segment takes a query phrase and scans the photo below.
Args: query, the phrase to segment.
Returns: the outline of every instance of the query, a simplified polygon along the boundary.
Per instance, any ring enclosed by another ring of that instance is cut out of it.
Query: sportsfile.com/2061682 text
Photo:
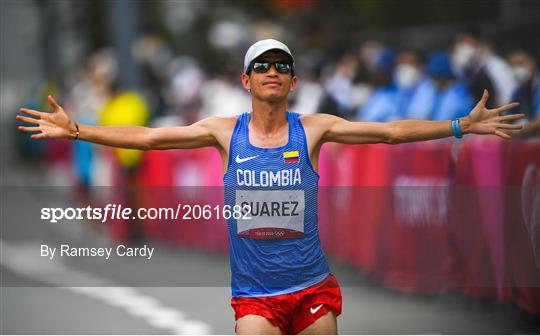
[[[40,219],[53,223],[64,220],[86,219],[104,222],[108,220],[123,219],[123,220],[134,219],[167,220],[199,220],[242,219],[251,219],[250,215],[251,211],[249,205],[234,205],[186,204],[179,204],[175,207],[137,208],[135,212],[131,207],[125,207],[121,204],[108,204],[103,207],[93,207],[91,206],[74,208],[74,207],[61,208],[57,207],[47,207],[41,208],[41,215]]]

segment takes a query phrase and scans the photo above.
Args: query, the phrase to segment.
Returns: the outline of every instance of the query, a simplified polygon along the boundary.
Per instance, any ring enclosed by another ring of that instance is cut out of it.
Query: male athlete
[[[294,59],[288,47],[279,41],[268,39],[256,42],[246,52],[241,78],[243,87],[252,94],[252,112],[226,118],[212,117],[184,127],[150,128],[135,126],[96,126],[82,125],[73,121],[50,95],[49,102],[55,112],[48,113],[22,108],[21,111],[34,117],[16,116],[19,120],[37,125],[32,127],[19,127],[22,131],[35,132],[30,138],[63,138],[87,141],[108,146],[146,150],[167,149],[186,149],[210,146],[217,148],[222,158],[226,204],[250,204],[251,219],[228,220],[228,229],[232,278],[232,306],[235,311],[237,334],[337,334],[336,318],[341,312],[341,295],[338,283],[330,271],[319,241],[317,226],[317,163],[321,146],[328,141],[347,144],[398,143],[435,139],[466,134],[492,134],[508,139],[510,131],[522,127],[507,122],[522,118],[524,114],[500,116],[506,111],[518,105],[514,103],[493,109],[484,108],[488,98],[487,90],[468,116],[450,121],[403,120],[385,123],[348,121],[332,115],[320,114],[302,116],[287,110],[287,95],[297,87],[297,78],[294,74]]]

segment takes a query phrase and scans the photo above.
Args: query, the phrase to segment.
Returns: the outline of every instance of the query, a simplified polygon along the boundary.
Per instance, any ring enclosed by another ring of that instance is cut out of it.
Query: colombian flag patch
[[[299,162],[299,151],[288,151],[283,153],[284,162],[287,163],[294,163]]]

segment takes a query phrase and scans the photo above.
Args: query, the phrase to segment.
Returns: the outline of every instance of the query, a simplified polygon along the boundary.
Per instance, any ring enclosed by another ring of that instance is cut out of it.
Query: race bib
[[[304,219],[305,205],[304,190],[236,190],[236,204],[240,206],[243,210],[243,216],[237,220],[237,233],[240,237],[256,239],[272,239],[299,238],[304,236]]]

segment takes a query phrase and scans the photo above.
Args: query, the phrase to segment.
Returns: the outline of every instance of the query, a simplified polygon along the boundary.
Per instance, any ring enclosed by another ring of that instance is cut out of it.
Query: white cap
[[[284,52],[290,57],[294,67],[294,59],[288,47],[283,43],[279,41],[272,39],[265,39],[257,42],[252,45],[247,51],[245,55],[244,62],[244,73],[246,73],[252,61],[264,53],[271,50],[279,50]]]

